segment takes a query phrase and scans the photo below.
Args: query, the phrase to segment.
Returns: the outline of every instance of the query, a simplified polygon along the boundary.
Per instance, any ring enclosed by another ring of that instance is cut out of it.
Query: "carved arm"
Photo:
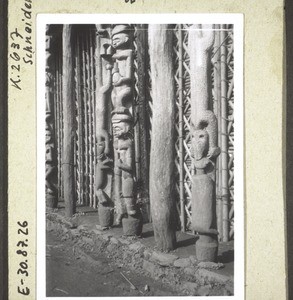
[[[133,73],[133,67],[132,69],[133,63],[133,51],[130,49],[127,50],[119,51],[112,56],[113,59],[122,60],[126,60],[126,65],[125,76],[120,78],[117,82],[114,83],[114,86],[129,85],[133,84],[132,83]]]
[[[126,151],[125,155],[125,159],[123,162],[121,159],[117,160],[117,166],[118,168],[131,174],[133,173],[133,158],[132,147],[132,143],[129,143],[129,146],[127,150]]]

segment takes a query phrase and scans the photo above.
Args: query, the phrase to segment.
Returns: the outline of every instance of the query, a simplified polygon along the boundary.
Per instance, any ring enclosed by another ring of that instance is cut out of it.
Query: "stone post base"
[[[46,207],[53,208],[57,208],[58,202],[58,198],[53,196],[46,196]]]
[[[218,247],[218,243],[217,236],[215,235],[200,235],[198,240],[197,240],[195,245],[196,251],[196,257],[198,261],[215,262],[217,262]]]
[[[129,236],[140,236],[142,232],[142,225],[143,227],[142,216],[140,212],[133,216],[128,216],[127,218],[123,218],[122,220],[123,234]]]
[[[99,223],[101,227],[109,227],[113,226],[114,218],[114,212],[112,207],[110,206],[99,205],[98,209]]]

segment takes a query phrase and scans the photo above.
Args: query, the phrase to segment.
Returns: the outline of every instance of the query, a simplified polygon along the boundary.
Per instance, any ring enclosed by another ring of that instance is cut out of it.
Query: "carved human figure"
[[[133,139],[131,131],[132,127],[132,118],[130,114],[122,114],[114,113],[112,118],[114,141],[115,169],[114,169],[116,185],[117,188],[116,195],[120,199],[117,199],[119,203],[118,206],[118,210],[117,223],[120,223],[124,215],[132,216],[136,214],[136,207],[134,195],[134,177],[133,158],[134,160],[133,151]]]
[[[112,181],[112,164],[113,160],[111,158],[111,135],[109,131],[109,109],[110,93],[112,89],[112,57],[110,41],[110,37],[107,30],[102,28],[103,27],[97,24],[97,31],[95,55],[98,59],[96,61],[96,68],[98,93],[96,99],[96,108],[95,112],[96,120],[96,139],[97,145],[96,150],[97,158],[95,168],[95,193],[98,204],[99,225],[104,229],[107,229],[113,225],[113,210],[114,204],[111,199]]]
[[[192,133],[192,164],[194,173],[193,178],[192,194],[193,198],[192,215],[192,228],[200,234],[217,235],[215,209],[215,200],[214,163],[213,159],[208,157],[209,145],[209,136],[207,130],[194,130]]]
[[[107,156],[110,152],[109,135],[107,128],[106,120],[107,112],[106,110],[107,106],[106,102],[107,100],[108,94],[112,87],[112,73],[111,75],[112,65],[110,64],[106,64],[106,83],[100,88],[98,92],[97,101],[99,109],[97,110],[96,117],[96,132],[97,142],[99,146],[103,141],[104,147],[104,152]]]
[[[205,169],[210,162],[208,158],[209,142],[209,135],[207,131],[205,130],[193,130],[192,135],[192,140],[191,138],[192,144],[192,150],[193,164],[197,171],[197,174],[203,174],[205,173]]]
[[[111,38],[112,42],[112,46],[115,52],[112,57],[114,65],[112,72],[112,82],[113,86],[112,97],[112,102],[115,112],[121,113],[125,112],[125,107],[131,112],[132,108],[132,104],[133,66],[133,60],[132,39],[133,39],[130,26],[126,25],[116,25],[113,29]]]
[[[52,65],[53,65],[52,42],[52,37],[50,34],[50,28],[48,25],[46,28],[46,67],[45,71],[46,79],[45,83],[46,87],[45,102],[46,100],[46,130],[45,132],[46,136],[45,145],[46,149],[45,158],[45,167],[46,175],[45,173],[46,185],[46,206],[52,208],[56,208],[58,203],[57,173],[57,159],[54,138],[54,108],[53,101],[54,101],[52,88],[54,83],[53,70]]]
[[[209,137],[209,144],[207,156],[210,157],[217,157],[221,151],[217,145],[217,120],[215,114],[209,109],[210,95],[210,90],[209,92],[211,76],[210,63],[211,52],[214,42],[214,33],[212,25],[205,25],[198,24],[190,26],[189,37],[189,47],[191,63],[191,97],[194,99],[193,104],[197,107],[191,110],[191,119],[194,130],[206,130]]]
[[[220,153],[220,149],[217,145],[217,120],[215,114],[209,109],[210,95],[210,86],[211,76],[210,67],[211,51],[214,41],[214,33],[212,25],[191,25],[189,33],[190,69],[191,87],[191,113],[192,153],[192,165],[193,169],[192,184],[192,228],[199,234],[199,238],[196,242],[196,255],[198,260],[211,261],[216,261],[218,248],[215,199],[215,162],[216,158]]]
[[[106,142],[104,141],[99,141],[97,145],[97,160],[95,173],[95,177],[96,195],[100,204],[106,204],[109,200],[109,196],[105,193],[103,189],[105,188],[108,182],[108,178],[107,174],[111,167],[112,160],[108,157],[107,156],[105,150],[106,146]]]
[[[133,127],[132,105],[133,101],[133,52],[132,48],[133,36],[133,31],[129,25],[117,25],[112,29],[111,40],[111,50],[107,45],[106,49],[108,53],[114,52],[110,60],[108,54],[107,58],[109,62],[113,64],[113,68],[111,74],[111,83],[112,87],[111,98],[113,107],[112,114],[112,126],[114,139],[113,143],[114,153],[114,174],[115,196],[115,201],[117,216],[116,222],[119,224],[122,223],[123,231],[125,235],[140,235],[142,230],[142,217],[140,211],[136,205],[136,196],[134,183],[135,181],[134,176],[135,172],[134,159],[134,144],[132,131]]]
[[[58,200],[57,193],[58,195],[57,180],[57,171],[55,154],[54,149],[54,144],[51,129],[47,124],[46,127],[46,141],[45,139],[46,144],[45,165],[45,169],[46,197],[46,204],[48,207],[55,208],[57,205]]]

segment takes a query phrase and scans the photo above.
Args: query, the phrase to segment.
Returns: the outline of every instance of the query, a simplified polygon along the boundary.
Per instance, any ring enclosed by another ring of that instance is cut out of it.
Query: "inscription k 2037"
[[[18,293],[27,296],[30,294],[30,290],[27,286],[25,282],[29,276],[29,271],[28,273],[29,265],[27,247],[29,246],[29,242],[28,237],[29,233],[28,224],[27,220],[22,222],[17,222],[18,227],[17,232],[20,238],[16,246],[17,248],[16,253],[20,259],[19,266],[17,273],[19,279],[19,283],[20,283],[17,287],[17,289]]]
[[[24,64],[29,65],[33,65],[33,59],[34,53],[32,41],[33,30],[32,29],[32,0],[25,0],[21,8],[23,16],[21,20],[22,22],[22,28],[16,28],[10,33],[9,50],[9,58],[11,62],[10,65],[9,79],[11,86],[19,90],[22,90],[21,85],[21,77],[22,67]]]

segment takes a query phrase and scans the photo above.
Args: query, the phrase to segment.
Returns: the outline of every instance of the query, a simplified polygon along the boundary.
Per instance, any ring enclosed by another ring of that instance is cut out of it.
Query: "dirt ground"
[[[65,241],[61,241],[53,232],[47,232],[46,279],[46,293],[48,297],[91,296],[171,296],[179,295],[170,287],[165,286],[142,274],[135,273],[122,266],[116,266],[105,254],[101,254],[93,259],[85,253],[80,253],[74,246],[73,242],[69,240]]]

